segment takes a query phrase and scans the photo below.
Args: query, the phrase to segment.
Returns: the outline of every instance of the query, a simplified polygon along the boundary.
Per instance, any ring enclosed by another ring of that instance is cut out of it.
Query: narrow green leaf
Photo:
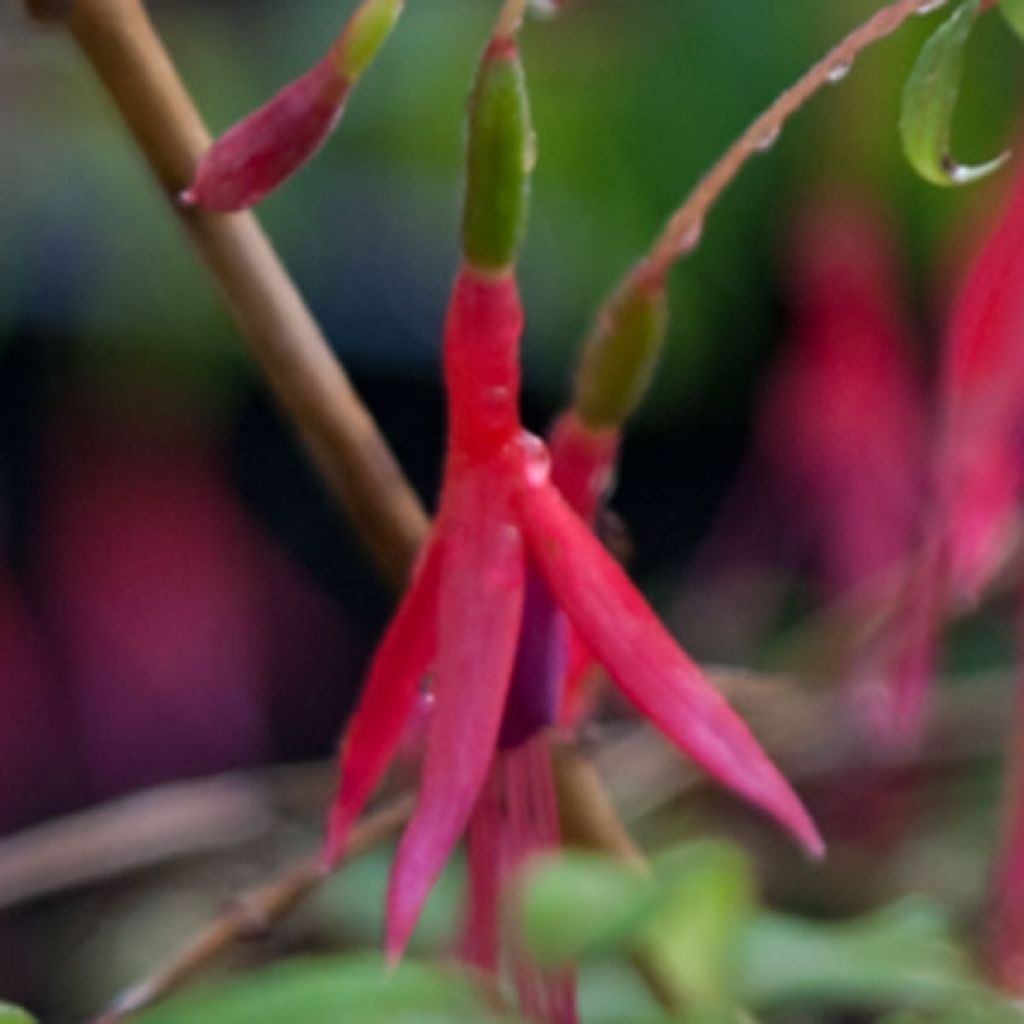
[[[487,1007],[470,981],[455,972],[408,962],[392,972],[378,956],[343,959],[313,959],[288,962],[174,1000],[139,1017],[139,1024],[270,1024],[341,1024],[345,1021],[358,1021],[362,1024],[468,1024],[472,1021],[489,1022],[508,1020]]]
[[[1024,0],[1001,0],[999,7],[1005,20],[1023,41],[1024,39]]]
[[[980,0],[965,0],[927,41],[904,87],[900,125],[901,138],[906,157],[918,174],[931,183],[944,186],[966,185],[988,175],[1004,164],[1009,157],[1008,151],[988,162],[974,166],[961,165],[952,157],[950,145],[951,127],[961,82],[965,49],[980,6]]]
[[[0,1024],[35,1024],[35,1019],[19,1008],[7,1003],[0,1002]]]

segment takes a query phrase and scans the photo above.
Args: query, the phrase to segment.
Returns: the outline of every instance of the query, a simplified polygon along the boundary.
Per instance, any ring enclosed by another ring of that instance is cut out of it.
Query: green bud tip
[[[667,305],[663,276],[650,274],[642,267],[628,277],[600,312],[595,326],[584,346],[577,375],[573,404],[579,418],[591,429],[618,428],[636,410],[648,389],[667,329]]]
[[[368,67],[396,25],[404,6],[404,0],[364,0],[361,6],[355,11],[334,48],[335,67],[350,82],[356,80]]]
[[[492,39],[481,60],[469,105],[466,180],[462,230],[463,255],[467,263],[486,272],[501,272],[513,264],[525,231],[530,174],[534,163],[534,138],[524,74],[515,37],[501,36]]]

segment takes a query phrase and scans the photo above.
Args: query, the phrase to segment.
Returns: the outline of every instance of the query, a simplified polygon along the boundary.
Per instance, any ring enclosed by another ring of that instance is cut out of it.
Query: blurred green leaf
[[[901,903],[854,922],[838,924],[813,923],[775,915],[765,915],[755,921],[745,936],[740,965],[744,1002],[761,1009],[795,1005],[940,1007],[979,989],[950,935],[944,917],[933,907],[918,901]]]
[[[712,1020],[734,1020],[731,1008],[737,945],[753,909],[753,887],[750,869],[744,856],[730,846],[715,841],[689,844],[655,860],[655,877],[646,879],[625,867],[595,855],[573,854],[540,866],[527,883],[524,915],[527,939],[537,956],[548,962],[590,958],[628,950],[636,954],[683,1003]]]
[[[1009,152],[978,166],[961,165],[952,157],[950,147],[951,126],[960,89],[965,49],[980,7],[980,0],[965,0],[926,42],[904,87],[900,128],[904,151],[909,162],[921,177],[934,184],[948,186],[969,184],[995,171],[1009,158]]]
[[[1024,0],[1001,0],[1000,5],[1000,9],[1006,21],[1019,36],[1024,40]]]
[[[0,1002],[0,1024],[35,1024],[35,1019],[27,1013],[19,1008],[4,1002]]]
[[[648,920],[656,905],[658,891],[653,881],[619,864],[597,855],[573,853],[540,863],[529,876],[524,889],[523,917],[526,940],[536,957],[544,963],[556,963],[614,952],[631,946],[639,927]]]
[[[138,1018],[141,1024],[284,1024],[341,1024],[353,1020],[365,1024],[453,1024],[457,1022],[513,1020],[494,1011],[482,1001],[482,993],[465,977],[448,970],[407,962],[392,972],[379,957],[293,961],[174,1000]]]
[[[975,997],[959,1000],[938,1013],[922,1013],[915,1011],[903,1011],[885,1016],[880,1024],[1019,1024],[1024,1018],[1024,1011],[988,993],[982,993]]]
[[[645,929],[644,947],[648,961],[666,983],[679,993],[681,1003],[701,1007],[707,1019],[731,1019],[718,1008],[730,1004],[735,988],[734,969],[739,938],[753,911],[753,881],[747,861],[737,849],[720,843],[706,842],[687,847],[658,864],[658,875],[666,879],[660,890],[655,913]]]

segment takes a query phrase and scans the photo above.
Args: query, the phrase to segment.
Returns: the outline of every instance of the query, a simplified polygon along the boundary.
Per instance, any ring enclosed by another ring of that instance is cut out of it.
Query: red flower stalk
[[[375,655],[361,701],[343,739],[340,788],[331,813],[326,856],[333,864],[341,854],[349,831],[392,756],[428,669],[435,698],[416,811],[400,842],[388,893],[387,948],[392,958],[401,955],[427,893],[469,821],[502,740],[503,725],[521,715],[526,697],[512,689],[528,574],[534,573],[626,696],[709,774],[788,826],[812,855],[822,852],[821,838],[797,797],[740,720],[675,643],[625,575],[551,483],[548,454],[542,442],[524,432],[518,416],[519,367],[518,348],[523,318],[513,267],[524,223],[531,145],[527,99],[514,35],[497,33],[483,56],[470,108],[462,260],[454,285],[444,332],[444,365],[449,415],[448,451],[439,512],[413,580]]]
[[[236,124],[211,146],[199,163],[192,184],[181,195],[182,202],[216,212],[238,211],[255,205],[316,154],[340,119],[349,93],[392,30],[404,6],[404,0],[363,0],[325,57],[260,108]]]

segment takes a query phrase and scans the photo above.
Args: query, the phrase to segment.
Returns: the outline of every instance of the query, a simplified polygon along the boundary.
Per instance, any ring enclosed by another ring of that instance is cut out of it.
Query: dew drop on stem
[[[848,75],[853,65],[853,59],[848,59],[835,62],[829,69],[826,76],[829,83],[836,84],[845,79]]]

